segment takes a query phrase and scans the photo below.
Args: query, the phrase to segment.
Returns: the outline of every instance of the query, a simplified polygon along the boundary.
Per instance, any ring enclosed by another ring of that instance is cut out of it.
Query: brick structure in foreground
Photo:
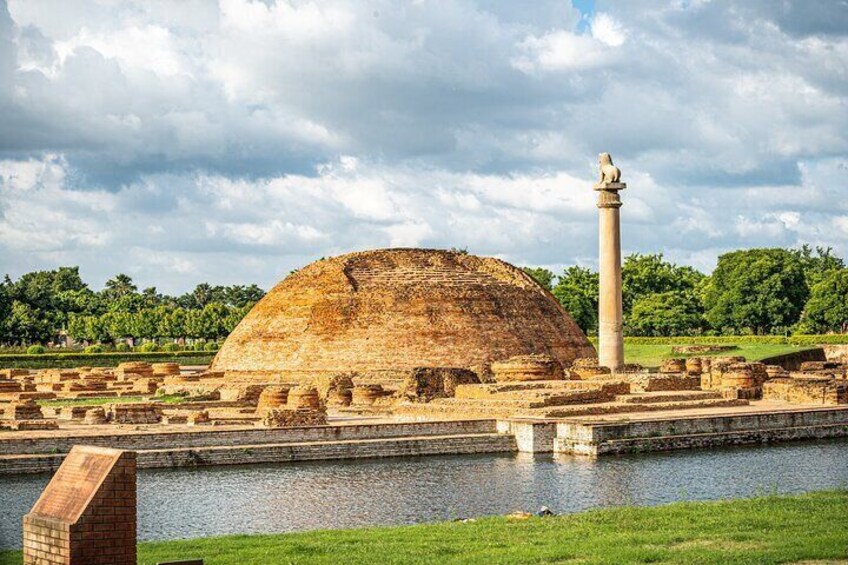
[[[24,564],[107,565],[136,565],[136,456],[135,452],[88,446],[74,446],[29,513],[24,517],[23,546]]]

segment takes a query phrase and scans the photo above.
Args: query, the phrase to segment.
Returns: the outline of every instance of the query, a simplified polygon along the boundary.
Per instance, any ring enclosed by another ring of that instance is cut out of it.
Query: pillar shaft
[[[621,259],[620,226],[620,202],[618,190],[627,186],[623,184],[614,188],[610,186],[596,187],[599,192],[598,206],[599,210],[599,364],[615,371],[620,369],[624,364]]]

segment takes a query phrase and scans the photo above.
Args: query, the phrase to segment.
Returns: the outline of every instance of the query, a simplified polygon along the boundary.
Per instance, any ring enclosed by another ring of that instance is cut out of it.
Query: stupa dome
[[[501,260],[442,250],[414,249],[389,249],[353,253],[314,262],[285,278],[257,303],[226,340],[211,366],[212,371],[224,371],[228,377],[272,378],[286,382],[298,382],[311,377],[354,371],[364,378],[398,378],[417,367],[458,367],[481,371],[491,363],[519,355],[547,354],[567,367],[575,358],[596,356],[594,348],[556,299],[523,271]]]

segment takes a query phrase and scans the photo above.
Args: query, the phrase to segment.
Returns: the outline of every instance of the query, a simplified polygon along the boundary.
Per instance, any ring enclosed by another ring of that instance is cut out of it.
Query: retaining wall
[[[848,407],[829,409],[812,409],[793,411],[702,417],[690,417],[649,420],[621,423],[558,423],[554,448],[555,452],[594,456],[603,454],[721,446],[833,437],[848,437]]]
[[[517,450],[514,437],[510,435],[490,434],[392,438],[358,441],[269,445],[220,446],[199,448],[150,450],[137,452],[137,467],[142,468],[159,468],[294,462],[298,461],[352,459],[409,456],[513,452]],[[12,474],[50,472],[58,468],[64,458],[64,454],[40,454],[42,455],[5,457],[0,458],[0,475]]]
[[[240,445],[245,444],[274,444],[304,442],[356,440],[399,437],[493,433],[497,430],[495,420],[470,420],[459,421],[342,425],[272,429],[263,428],[236,430],[203,430],[174,432],[108,433],[101,435],[78,434],[55,437],[24,438],[10,437],[0,439],[0,455],[17,454],[67,453],[75,443],[128,450],[148,450]]]

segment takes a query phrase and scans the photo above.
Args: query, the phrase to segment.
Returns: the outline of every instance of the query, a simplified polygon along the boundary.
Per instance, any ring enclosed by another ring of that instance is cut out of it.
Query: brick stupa
[[[210,368],[236,380],[267,379],[296,383],[315,377],[352,371],[366,378],[401,378],[418,367],[455,367],[483,371],[489,364],[520,355],[547,354],[567,367],[575,358],[596,356],[593,346],[556,299],[523,271],[500,260],[441,250],[415,249],[389,249],[354,253],[314,262],[281,281],[249,313],[226,340]]]

